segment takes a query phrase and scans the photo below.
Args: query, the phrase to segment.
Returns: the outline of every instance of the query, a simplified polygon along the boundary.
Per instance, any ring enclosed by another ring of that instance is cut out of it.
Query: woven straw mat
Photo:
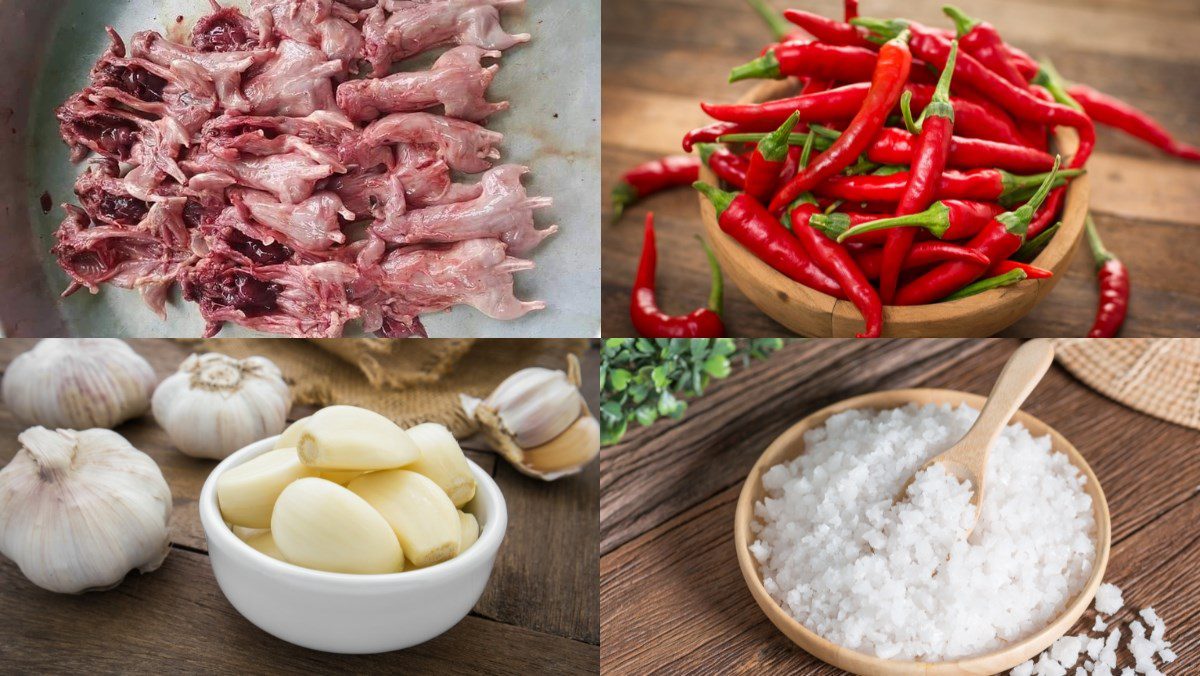
[[[1126,406],[1170,422],[1200,430],[1200,339],[1130,339],[1064,339],[1056,342],[1056,355],[1061,364],[1083,382],[1104,395]]]
[[[369,408],[387,416],[406,428],[426,421],[445,424],[459,439],[475,433],[476,425],[463,414],[459,400],[460,392],[483,398],[514,371],[533,365],[565,370],[568,352],[580,353],[588,346],[586,340],[481,340],[433,339],[411,340],[335,339],[318,340],[272,339],[212,339],[188,342],[196,352],[218,352],[239,358],[256,355],[268,358],[280,368],[291,389],[294,404],[318,406],[345,404]]]

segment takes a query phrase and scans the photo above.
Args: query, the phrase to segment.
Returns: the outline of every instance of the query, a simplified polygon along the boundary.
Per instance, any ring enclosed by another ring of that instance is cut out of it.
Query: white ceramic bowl
[[[209,556],[217,582],[230,603],[253,624],[274,636],[303,647],[335,653],[376,653],[407,648],[443,634],[466,616],[479,599],[486,585],[507,526],[506,503],[495,481],[478,466],[468,460],[477,484],[476,496],[464,509],[477,517],[481,531],[477,541],[459,556],[431,567],[393,574],[361,575],[316,571],[279,561],[253,549],[234,534],[221,517],[216,496],[216,483],[222,473],[273,448],[277,436],[247,446],[220,462],[203,485],[199,505],[201,520],[207,538]]]

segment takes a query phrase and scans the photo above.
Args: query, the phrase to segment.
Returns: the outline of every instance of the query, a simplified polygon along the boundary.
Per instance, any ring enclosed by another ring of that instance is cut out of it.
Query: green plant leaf
[[[617,369],[611,372],[610,378],[613,390],[619,392],[624,391],[633,377],[633,374],[624,369]]]
[[[731,367],[728,358],[720,355],[711,355],[705,362],[703,367],[705,372],[716,378],[725,378],[731,373]]]

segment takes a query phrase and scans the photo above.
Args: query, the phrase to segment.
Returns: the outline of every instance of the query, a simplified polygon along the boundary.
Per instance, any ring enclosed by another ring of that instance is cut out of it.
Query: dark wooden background
[[[603,185],[606,195],[626,168],[657,156],[680,153],[683,133],[708,121],[697,105],[700,100],[728,103],[755,85],[753,81],[725,85],[729,68],[756,56],[770,33],[742,0],[605,0],[603,20]],[[995,23],[1006,39],[1038,56],[1050,57],[1065,76],[1137,104],[1185,140],[1200,145],[1200,2],[1193,0],[957,0],[964,11]],[[1200,257],[1193,254],[1200,246],[1200,166],[1175,159],[1109,129],[1099,129],[1099,151],[1089,163],[1092,179],[1091,205],[1106,242],[1129,265],[1133,281],[1132,306],[1123,336],[1200,336]],[[604,225],[603,278],[604,335],[635,336],[628,312],[629,294],[640,246],[645,210],[654,209],[658,226],[660,302],[668,312],[681,313],[705,305],[709,271],[693,235],[702,231],[694,191],[684,189],[652,198],[629,212],[618,226]],[[1090,259],[1085,246],[1049,297],[1005,336],[1082,336],[1090,327],[1097,297]],[[790,333],[753,306],[734,286],[728,285],[726,325],[734,336],[776,336]],[[943,0],[862,0],[862,15],[905,16],[950,27],[940,10]],[[816,0],[800,3],[772,0],[777,7],[795,6],[840,18],[841,2]]]
[[[804,653],[772,625],[753,600],[739,571],[733,540],[734,507],[746,475],[763,450],[789,426],[822,407],[859,394],[910,387],[943,387],[986,395],[1017,341],[1016,340],[801,341],[717,384],[690,405],[684,420],[635,429],[618,445],[601,453],[601,558],[602,668],[605,674],[688,673],[761,673],[834,674],[842,672]],[[1170,675],[1200,672],[1200,432],[1137,413],[1097,394],[1055,365],[1022,408],[1063,433],[1082,453],[1098,477],[1111,509],[1113,545],[1105,579],[1123,588],[1126,605],[1114,618],[1126,624],[1138,610],[1152,605],[1165,622],[1179,659],[1164,670]],[[1087,632],[1095,619],[1090,609],[1070,633]],[[1132,657],[1122,649],[1119,664],[1132,667]]]
[[[150,414],[118,427],[117,431],[158,463],[172,491],[171,551],[161,569],[147,575],[131,574],[116,589],[77,596],[48,593],[27,582],[14,563],[0,556],[0,673],[315,673],[341,672],[470,674],[597,673],[599,656],[598,575],[598,466],[594,464],[578,476],[548,484],[521,475],[478,442],[463,442],[471,458],[492,473],[504,494],[509,512],[508,530],[487,589],[472,613],[447,633],[406,651],[353,657],[313,651],[278,640],[245,620],[224,598],[212,574],[196,502],[214,462],[190,458],[174,450]],[[189,350],[166,340],[130,341],[131,346],[151,362],[161,377],[173,373]],[[15,435],[24,429],[6,408],[0,407],[0,467],[7,463],[19,448]],[[593,349],[584,355],[585,393],[596,411],[598,352]],[[0,339],[0,368],[36,341]],[[288,419],[296,420],[312,411],[295,408]]]

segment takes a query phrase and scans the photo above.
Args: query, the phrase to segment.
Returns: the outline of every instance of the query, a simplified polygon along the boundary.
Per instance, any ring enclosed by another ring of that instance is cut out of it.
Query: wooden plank
[[[858,393],[903,387],[942,387],[986,394],[1007,357],[1018,344],[1014,341],[822,341],[794,343],[770,359],[713,386],[704,397],[693,402],[684,420],[632,431],[623,443],[606,451],[602,474],[602,662],[605,673],[645,673],[668,668],[674,673],[777,672],[840,673],[797,649],[765,619],[746,590],[732,546],[733,512],[745,475],[760,452],[785,427],[825,405]],[[1113,516],[1113,550],[1107,579],[1123,587],[1129,605],[1116,619],[1128,622],[1136,610],[1152,604],[1166,620],[1181,657],[1169,673],[1190,673],[1200,667],[1200,607],[1200,533],[1193,527],[1200,515],[1200,465],[1190,461],[1200,440],[1198,432],[1132,411],[1092,391],[1056,365],[1022,408],[1050,424],[1075,444],[1098,476]],[[1095,620],[1090,611],[1071,632],[1085,632]],[[1131,664],[1130,655],[1122,651],[1121,664]]]
[[[303,649],[266,634],[243,618],[220,593],[205,555],[175,548],[158,571],[145,575],[134,574],[114,590],[77,596],[49,594],[28,583],[10,561],[0,562],[0,635],[0,662],[9,673],[45,673],[112,672],[149,674],[191,672],[218,673],[356,672],[479,673],[511,674],[542,673],[598,673],[598,648],[593,645],[472,616],[441,636],[405,651],[374,655],[339,655]]]

